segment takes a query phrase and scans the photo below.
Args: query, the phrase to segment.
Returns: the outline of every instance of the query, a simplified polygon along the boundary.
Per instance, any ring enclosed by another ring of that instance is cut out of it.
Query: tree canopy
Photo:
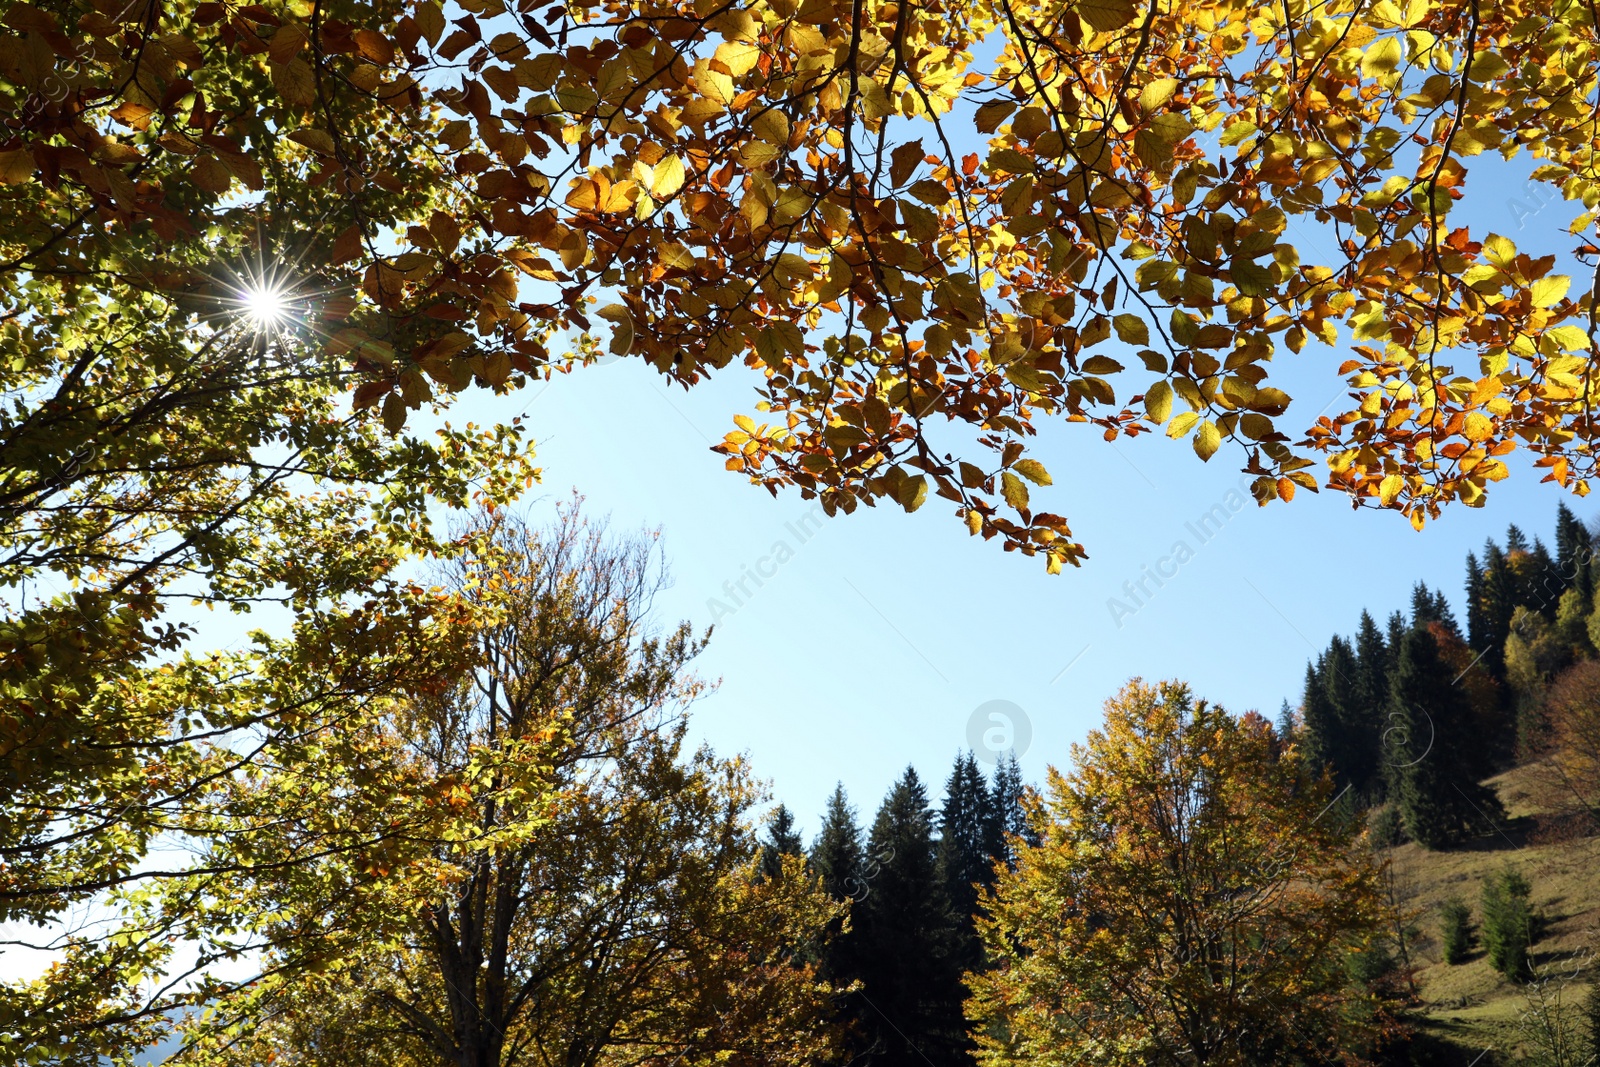
[[[553,330],[610,321],[613,345],[688,386],[735,363],[751,371],[763,422],[741,415],[721,446],[728,466],[773,489],[793,484],[832,511],[888,499],[915,510],[934,492],[980,533],[1060,567],[1085,555],[1062,516],[1034,509],[1027,484],[1052,480],[1026,446],[1044,418],[1090,423],[1109,439],[1163,427],[1208,459],[1231,441],[1263,502],[1324,484],[1424,523],[1450,501],[1478,504],[1518,443],[1536,452],[1550,479],[1583,493],[1591,473],[1592,300],[1554,270],[1562,248],[1527,247],[1460,218],[1472,168],[1503,175],[1497,153],[1570,202],[1573,234],[1592,226],[1597,26],[1584,5],[1460,0],[1261,4],[1234,0],[988,0],[962,5],[871,0],[752,0],[746,3],[499,0],[299,0],[278,4],[82,0],[49,8],[5,2],[0,288],[8,307],[9,381],[47,392],[89,353],[115,364],[156,334],[237,301],[251,261],[303,303],[339,380],[393,430],[429,398],[478,382],[497,389],[587,358],[552,341]],[[1320,343],[1348,347],[1337,373],[1346,400],[1325,414],[1296,414],[1270,360]],[[28,434],[34,487],[73,466],[74,434],[45,445]]]

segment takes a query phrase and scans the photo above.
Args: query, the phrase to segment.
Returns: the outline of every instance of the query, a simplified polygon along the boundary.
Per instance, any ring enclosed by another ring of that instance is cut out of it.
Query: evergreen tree
[[[828,801],[820,831],[813,843],[810,855],[811,864],[821,877],[828,892],[837,900],[857,897],[862,887],[862,849],[860,831],[855,819],[855,810],[849,803],[844,787],[839,782]]]
[[[1531,886],[1523,875],[1512,867],[1486,877],[1482,893],[1482,941],[1491,966],[1511,981],[1523,981],[1531,976],[1528,960],[1528,950],[1535,939],[1535,917],[1530,903]]]
[[[1420,581],[1414,584],[1412,595],[1411,626],[1420,626],[1432,623],[1440,623],[1452,631],[1458,631],[1458,626],[1447,599],[1442,592],[1430,590],[1425,583]]]
[[[977,969],[981,961],[981,949],[976,935],[974,921],[980,887],[991,887],[994,880],[994,822],[988,785],[972,753],[968,751],[957,758],[947,781],[945,798],[939,817],[940,834],[937,856],[939,872],[957,924],[957,962],[962,971]]]
[[[1403,612],[1396,610],[1391,613],[1387,621],[1387,630],[1385,642],[1388,673],[1392,675],[1398,660],[1400,645],[1406,632],[1409,627]]]
[[[1444,962],[1450,965],[1464,963],[1471,952],[1474,939],[1474,930],[1469,906],[1458,897],[1452,896],[1440,906],[1440,931]]]
[[[770,879],[778,877],[781,873],[783,856],[798,856],[804,854],[802,835],[795,829],[793,814],[781,803],[769,818],[766,838],[762,843],[761,869],[763,877]]]
[[[1529,546],[1525,536],[1517,525],[1513,523],[1508,526],[1505,551],[1507,556],[1529,551]]]
[[[1324,669],[1329,655],[1325,651],[1315,665],[1308,663],[1300,716],[1304,735],[1304,745],[1308,759],[1313,767],[1329,767],[1342,787],[1342,774],[1343,754],[1341,750],[1342,735],[1337,708],[1330,697]]]
[[[1329,740],[1329,756],[1339,788],[1348,786],[1362,795],[1377,766],[1381,707],[1366,707],[1361,670],[1356,652],[1343,637],[1334,636],[1317,672],[1327,692],[1327,701],[1333,716],[1333,735]]]
[[[990,854],[1010,867],[1015,867],[1015,852],[1007,842],[1008,837],[1020,838],[1027,845],[1038,845],[1038,838],[1027,818],[1021,802],[1025,786],[1016,756],[1012,753],[997,765],[993,780],[990,803],[991,822],[991,835]]]
[[[887,795],[874,820],[867,847],[866,890],[855,909],[862,995],[866,1008],[860,1020],[870,1039],[866,1061],[878,1067],[947,1067],[969,1062],[970,1048],[962,1011],[964,996],[958,959],[957,928],[938,869],[933,831],[934,822],[923,784],[910,767]]]
[[[1482,649],[1487,638],[1483,600],[1484,596],[1484,576],[1475,553],[1469,551],[1466,561],[1465,600],[1466,609],[1467,643],[1475,652]]]
[[[1592,547],[1588,530],[1564,502],[1558,505],[1556,533],[1557,567],[1564,584],[1564,590],[1577,590],[1580,604],[1589,605],[1593,602],[1595,585],[1592,563]]]
[[[1502,814],[1495,794],[1478,783],[1472,773],[1469,746],[1478,743],[1471,728],[1472,712],[1463,689],[1453,684],[1452,670],[1441,656],[1435,637],[1426,627],[1415,627],[1402,638],[1396,667],[1391,676],[1388,721],[1392,724],[1385,753],[1393,779],[1389,794],[1397,799],[1408,836],[1429,849],[1447,848]]]
[[[1529,583],[1522,603],[1539,611],[1547,617],[1554,620],[1560,596],[1564,589],[1564,584],[1557,564],[1541,541],[1537,537],[1530,552]]]
[[[1345,716],[1356,741],[1353,775],[1359,795],[1373,802],[1381,801],[1384,784],[1381,777],[1381,738],[1388,693],[1388,650],[1376,621],[1363,609],[1357,633],[1355,647],[1354,708]]]
[[[1274,727],[1275,733],[1281,745],[1286,746],[1296,742],[1298,731],[1298,722],[1296,714],[1285,697],[1282,702]]]
[[[1484,575],[1482,583],[1483,645],[1474,645],[1474,652],[1483,652],[1482,662],[1494,680],[1502,685],[1505,680],[1504,653],[1506,640],[1511,632],[1512,617],[1518,604],[1517,595],[1517,579],[1507,555],[1491,540],[1486,541],[1484,553]]]
[[[860,900],[866,888],[861,832],[843,786],[839,782],[827,803],[820,831],[813,843],[809,857],[812,868],[819,874],[827,891],[837,900]],[[859,916],[852,914],[850,930],[844,930],[842,920],[829,930],[821,955],[821,976],[836,986],[844,988],[861,977],[859,962],[861,958]],[[838,998],[836,1013],[848,1036],[847,1043],[853,1059],[865,1052],[869,1037],[861,1020],[871,1012],[858,993],[847,993]]]

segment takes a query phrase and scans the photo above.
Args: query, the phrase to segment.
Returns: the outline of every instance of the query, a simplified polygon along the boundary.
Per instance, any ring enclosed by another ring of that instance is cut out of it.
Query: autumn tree
[[[570,510],[549,530],[535,531],[504,515],[488,521],[474,547],[445,577],[486,612],[471,665],[433,699],[411,701],[390,718],[375,757],[397,762],[419,783],[440,783],[421,803],[447,811],[430,851],[369,885],[345,858],[283,868],[289,878],[262,877],[248,907],[277,902],[277,922],[302,934],[344,941],[332,974],[260,984],[250,994],[268,1025],[240,1034],[197,1026],[196,1057],[221,1063],[267,1063],[287,1044],[306,1063],[340,1063],[344,1037],[313,1026],[330,991],[359,1009],[347,1024],[385,1035],[406,1056],[469,1067],[559,1063],[567,1067],[660,1063],[807,1064],[820,1062],[832,1039],[824,1015],[831,991],[799,955],[838,915],[796,854],[784,853],[778,877],[759,878],[763,856],[752,811],[761,797],[742,763],[684,750],[685,709],[702,687],[686,670],[700,646],[685,625],[661,635],[648,631],[645,618],[661,576],[649,541],[614,541]],[[240,797],[279,812],[280,825],[248,844],[259,853],[296,850],[306,823],[327,818],[408,819],[416,795],[398,794],[385,806],[358,795],[322,795],[315,814],[293,804],[301,781],[287,773]],[[407,855],[368,855],[365,864],[403,863]]]
[[[1249,1064],[1297,1053],[1316,1061],[1359,1047],[1362,992],[1349,987],[1347,956],[1382,926],[1381,886],[1370,852],[1355,845],[1353,822],[1329,816],[1330,784],[1296,755],[1276,756],[1266,721],[1243,723],[1174,682],[1151,686],[1135,680],[1106,704],[1105,724],[1074,750],[1071,769],[1052,772],[1034,820],[1042,843],[1022,849],[1016,870],[1002,873],[979,929],[996,968],[969,979],[982,1063]]]
[[[198,254],[242,201],[276,232],[301,224],[267,263],[354,299],[320,314],[335,358],[360,379],[355,403],[396,425],[433,395],[480,382],[496,388],[585,358],[549,341],[553,329],[612,322],[624,350],[687,385],[737,363],[752,373],[766,422],[740,423],[722,445],[730,467],[770,486],[796,486],[832,511],[884,500],[915,508],[937,494],[978,533],[1058,566],[1084,557],[1063,518],[1036,507],[1028,488],[1051,479],[1025,448],[1039,420],[1063,417],[1113,438],[1161,427],[1208,459],[1231,442],[1263,501],[1324,483],[1424,524],[1450,502],[1477,504],[1520,443],[1561,486],[1587,487],[1588,297],[1556,270],[1555,253],[1464,222],[1459,205],[1484,178],[1514,166],[1571,201],[1575,234],[1590,227],[1587,143],[1596,30],[1583,11],[1442,1],[1432,6],[1105,3],[988,1],[970,9],[762,0],[706,11],[684,2],[562,4],[476,0],[448,13],[434,0],[163,7],[109,0],[42,7],[7,2],[0,259],[10,306],[43,306],[61,289],[146,304],[162,329],[221,291],[208,279],[230,256]],[[1339,380],[1349,398],[1330,414],[1293,417],[1269,358],[1350,338]],[[75,355],[54,352],[29,317],[20,365],[43,382],[71,382]],[[46,481],[75,452],[47,448]],[[96,317],[97,299],[61,303]]]

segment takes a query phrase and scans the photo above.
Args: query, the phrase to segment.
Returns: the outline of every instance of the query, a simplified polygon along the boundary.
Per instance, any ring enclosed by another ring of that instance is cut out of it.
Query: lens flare
[[[278,326],[286,319],[289,309],[286,293],[279,287],[270,284],[246,288],[241,299],[241,308],[246,319],[256,330],[267,330]]]

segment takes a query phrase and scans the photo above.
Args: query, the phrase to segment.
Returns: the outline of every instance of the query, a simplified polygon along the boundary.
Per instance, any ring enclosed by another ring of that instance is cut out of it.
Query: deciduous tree
[[[996,968],[969,978],[982,1062],[993,1064],[1251,1064],[1298,1052],[1317,1062],[1358,1046],[1363,992],[1349,988],[1345,958],[1382,926],[1381,888],[1370,852],[1354,843],[1354,823],[1328,814],[1332,786],[1294,753],[1277,757],[1266,721],[1243,723],[1174,682],[1151,686],[1135,680],[1107,703],[1105,724],[1074,750],[1071,769],[1051,772],[1044,798],[1033,816],[1042,843],[1021,849],[1017,870],[1002,874],[979,927]]]

